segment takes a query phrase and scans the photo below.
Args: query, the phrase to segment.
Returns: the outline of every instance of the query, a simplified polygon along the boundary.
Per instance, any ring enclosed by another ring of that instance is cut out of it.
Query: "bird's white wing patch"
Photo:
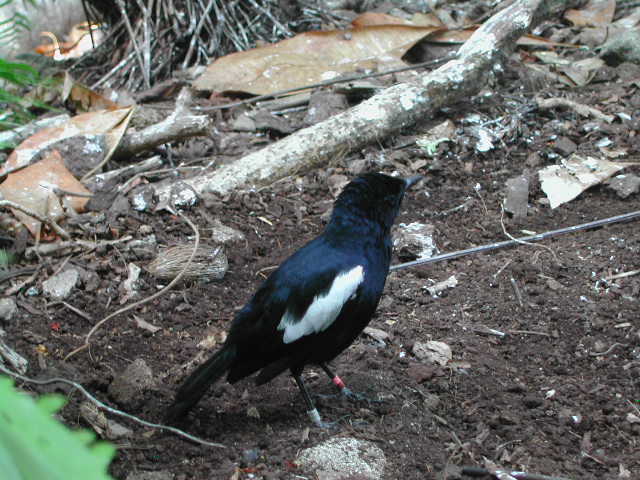
[[[291,343],[304,336],[326,330],[336,319],[345,303],[355,294],[357,289],[364,279],[364,268],[359,265],[336,276],[329,289],[325,294],[316,296],[302,318],[298,320],[287,309],[278,326],[278,330],[284,330],[283,343]]]

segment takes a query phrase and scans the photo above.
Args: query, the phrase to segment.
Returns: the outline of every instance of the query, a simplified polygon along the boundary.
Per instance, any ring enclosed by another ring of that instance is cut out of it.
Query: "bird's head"
[[[405,192],[411,187],[420,181],[423,177],[419,175],[404,179],[377,173],[368,173],[354,179],[347,185],[336,200],[331,220],[332,223],[347,220],[352,222],[357,219],[365,221],[374,222],[382,228],[384,232],[388,232],[391,228],[398,213]]]

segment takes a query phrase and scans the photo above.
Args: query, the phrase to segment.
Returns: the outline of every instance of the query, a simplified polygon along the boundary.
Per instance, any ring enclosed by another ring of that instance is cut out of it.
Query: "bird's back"
[[[326,231],[286,260],[261,286],[250,301],[237,315],[230,330],[228,341],[236,344],[238,349],[237,362],[230,370],[229,378],[232,382],[251,374],[271,364],[276,364],[274,373],[257,381],[265,381],[291,367],[331,360],[348,346],[368,323],[380,299],[389,267],[390,255],[389,239],[383,236],[339,235],[330,231]]]

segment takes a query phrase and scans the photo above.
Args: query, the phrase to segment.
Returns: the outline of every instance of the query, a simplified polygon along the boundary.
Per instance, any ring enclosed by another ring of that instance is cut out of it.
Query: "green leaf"
[[[94,442],[93,434],[87,431],[73,432],[51,417],[65,403],[64,398],[58,395],[45,395],[36,402],[28,396],[13,389],[13,381],[4,376],[0,376],[0,470],[3,480],[66,480],[73,479],[112,480],[107,473],[108,466],[115,453],[115,447],[105,442]]]

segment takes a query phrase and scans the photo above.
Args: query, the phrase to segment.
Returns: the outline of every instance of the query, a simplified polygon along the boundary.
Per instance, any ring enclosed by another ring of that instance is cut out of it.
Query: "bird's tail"
[[[200,366],[186,379],[177,392],[175,398],[174,402],[167,411],[165,418],[169,423],[179,419],[189,412],[207,391],[209,387],[228,371],[236,357],[236,346],[232,344],[226,344],[213,356]]]

